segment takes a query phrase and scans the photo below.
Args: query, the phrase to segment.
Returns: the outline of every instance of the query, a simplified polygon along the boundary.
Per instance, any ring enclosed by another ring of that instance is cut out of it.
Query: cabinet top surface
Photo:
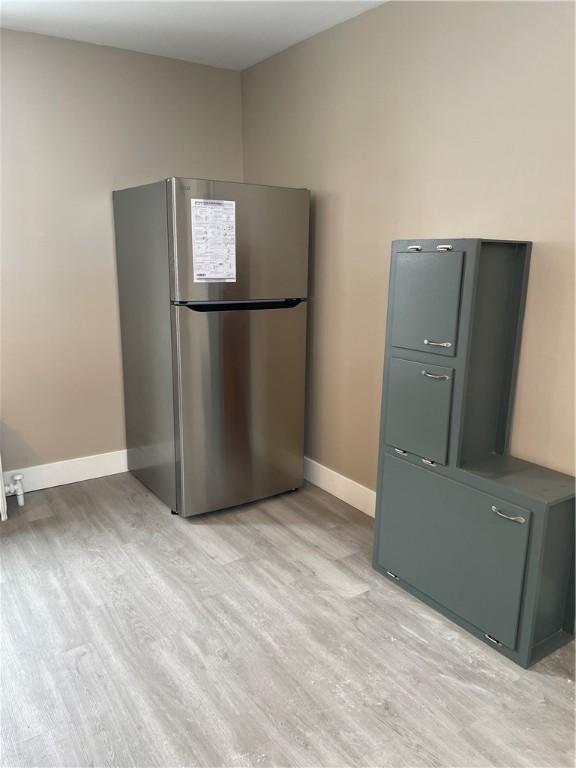
[[[399,251],[411,245],[421,245],[423,249],[434,249],[443,244],[448,244],[453,246],[453,248],[461,248],[470,247],[478,243],[497,243],[517,245],[532,245],[531,241],[498,239],[482,237],[471,238],[459,237],[433,238],[410,238],[398,239],[391,242],[394,250]]]
[[[461,466],[462,471],[478,476],[507,488],[529,498],[535,498],[547,504],[551,505],[574,498],[575,492],[575,481],[574,477],[510,456],[495,455]]]

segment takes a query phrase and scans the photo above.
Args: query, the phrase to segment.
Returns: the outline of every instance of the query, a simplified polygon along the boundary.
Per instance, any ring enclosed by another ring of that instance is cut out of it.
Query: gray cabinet
[[[513,649],[516,643],[530,526],[531,512],[498,498],[411,465],[397,458],[390,458],[384,469],[383,485],[390,514],[385,536],[379,542],[378,558],[385,562],[390,573],[409,584],[477,627],[481,632]]]
[[[385,438],[387,443],[399,449],[414,453],[431,461],[445,464],[447,459],[450,412],[454,369],[392,357],[390,360],[388,393],[385,414]]]
[[[448,251],[407,251],[398,253],[393,262],[391,276],[391,292],[395,299],[391,319],[391,342],[394,347],[426,351],[448,356],[455,355],[463,259],[463,253]]]
[[[501,653],[526,667],[573,637],[574,478],[507,455],[510,423],[531,245],[525,242],[450,239],[395,241],[392,252],[378,478],[374,565],[384,576],[431,605]]]

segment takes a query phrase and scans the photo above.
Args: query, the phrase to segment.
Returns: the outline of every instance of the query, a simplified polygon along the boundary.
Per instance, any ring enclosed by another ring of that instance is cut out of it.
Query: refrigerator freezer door
[[[173,318],[179,350],[177,431],[179,440],[180,464],[179,513],[185,517],[240,504],[293,489],[303,484],[303,466],[306,304],[302,303],[295,307],[287,309],[204,311],[186,307],[172,307]]]
[[[241,183],[175,178],[168,181],[169,214],[171,234],[171,299],[180,301],[245,300],[268,298],[307,297],[308,269],[309,192],[304,189],[281,188]],[[198,282],[198,269],[195,281],[192,241],[192,200],[216,200],[235,201],[235,279],[230,282]]]

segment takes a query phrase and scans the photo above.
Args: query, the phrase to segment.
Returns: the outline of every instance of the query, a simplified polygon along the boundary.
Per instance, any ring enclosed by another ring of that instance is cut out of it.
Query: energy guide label
[[[191,221],[194,282],[236,282],[236,234],[235,201],[200,199],[191,199]]]

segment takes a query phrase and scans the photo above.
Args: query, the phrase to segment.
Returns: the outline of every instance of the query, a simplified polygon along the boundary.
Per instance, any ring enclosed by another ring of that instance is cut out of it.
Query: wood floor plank
[[[128,767],[223,766],[386,766],[571,767],[574,757],[574,647],[568,645],[527,671],[519,668],[371,569],[371,519],[311,485],[295,493],[190,520],[179,519],[130,475],[120,475],[30,494],[23,510],[10,505],[10,519],[0,526],[2,560],[0,673],[2,686],[2,764],[5,768],[111,766]]]

